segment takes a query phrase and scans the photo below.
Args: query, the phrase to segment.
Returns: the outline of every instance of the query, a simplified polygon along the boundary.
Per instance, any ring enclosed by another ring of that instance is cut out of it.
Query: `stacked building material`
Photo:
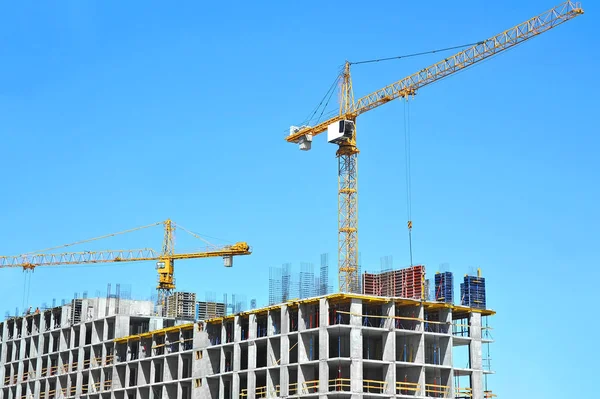
[[[441,302],[449,303],[453,303],[453,274],[450,272],[437,272],[435,275],[435,300]]]
[[[424,299],[425,292],[424,288],[425,266],[414,266],[404,269],[396,270],[379,273],[364,273],[362,276],[362,292],[367,295],[386,296],[407,298],[414,299]]]
[[[166,317],[168,317],[193,320],[196,315],[196,294],[188,292],[176,292],[166,298]]]
[[[464,282],[460,284],[461,296],[461,304],[473,308],[486,309],[485,279],[480,276],[472,276],[466,275],[464,278]]]

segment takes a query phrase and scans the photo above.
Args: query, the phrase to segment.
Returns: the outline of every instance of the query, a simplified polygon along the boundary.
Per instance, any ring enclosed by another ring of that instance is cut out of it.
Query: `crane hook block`
[[[311,149],[312,142],[313,136],[310,134],[305,134],[295,141],[299,146],[300,150],[305,151],[307,151]],[[295,126],[291,126],[290,129],[290,135],[296,134],[299,131],[305,128],[310,127],[308,126],[301,126],[299,127]]]
[[[339,144],[343,142],[348,141],[352,139],[355,127],[354,122],[349,120],[341,120],[333,123],[328,126],[327,135],[327,139],[329,143]]]

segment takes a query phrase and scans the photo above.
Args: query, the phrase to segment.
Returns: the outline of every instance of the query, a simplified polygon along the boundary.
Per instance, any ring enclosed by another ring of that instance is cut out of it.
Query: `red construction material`
[[[424,299],[424,289],[425,267],[421,265],[403,269],[379,273],[363,273],[363,294],[370,295],[408,298],[413,299]]]

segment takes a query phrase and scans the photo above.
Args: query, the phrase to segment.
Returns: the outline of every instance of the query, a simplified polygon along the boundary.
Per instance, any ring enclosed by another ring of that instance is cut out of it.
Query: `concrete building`
[[[184,398],[230,399],[239,398],[418,398],[433,397],[482,399],[493,396],[485,385],[486,376],[492,372],[484,356],[484,346],[492,342],[488,335],[487,319],[493,311],[419,300],[359,295],[331,294],[261,308],[229,316],[191,323],[154,316],[152,302],[122,300],[118,309],[102,298],[82,300],[37,314],[10,319],[1,324],[1,382],[0,399],[53,398]],[[71,318],[76,312],[84,316],[77,322]]]

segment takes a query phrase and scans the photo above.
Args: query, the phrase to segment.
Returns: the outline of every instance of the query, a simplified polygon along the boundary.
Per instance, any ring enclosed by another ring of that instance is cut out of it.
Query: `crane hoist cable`
[[[31,270],[28,270],[24,269],[24,280],[23,301],[23,309],[26,311],[28,308],[30,293],[31,277],[32,275]]]
[[[405,168],[406,190],[407,219],[407,223],[409,243],[410,266],[413,267],[412,237],[412,185],[411,162],[410,117],[410,103],[407,95],[404,102],[404,128],[405,150]]]

